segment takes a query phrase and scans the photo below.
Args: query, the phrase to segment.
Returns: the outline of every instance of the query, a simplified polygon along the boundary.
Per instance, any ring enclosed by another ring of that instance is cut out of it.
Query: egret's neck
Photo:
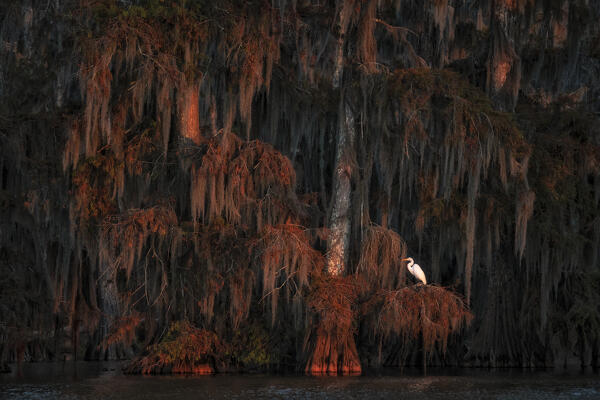
[[[409,269],[413,266],[414,262],[414,260],[413,259],[409,257],[409,258],[406,259],[409,261],[409,262],[407,266],[408,270]]]

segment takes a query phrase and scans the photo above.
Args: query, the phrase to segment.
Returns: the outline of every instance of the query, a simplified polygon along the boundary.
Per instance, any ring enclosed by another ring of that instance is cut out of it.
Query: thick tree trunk
[[[336,151],[335,166],[333,178],[332,209],[329,223],[330,231],[327,246],[328,253],[327,270],[332,276],[340,276],[345,272],[350,226],[350,216],[351,168],[349,155],[352,149],[355,135],[354,118],[352,111],[341,94],[340,102],[339,121],[336,142]],[[338,35],[334,63],[334,71],[332,79],[332,86],[339,91],[343,75],[345,37],[352,10],[352,1],[342,1],[338,15]]]
[[[343,277],[346,267],[351,225],[350,216],[352,160],[351,156],[355,137],[354,116],[353,112],[343,95],[342,84],[344,65],[344,53],[345,37],[351,16],[354,11],[354,0],[342,0],[339,5],[337,28],[338,37],[334,61],[334,70],[331,85],[340,92],[339,122],[336,138],[336,149],[331,210],[329,225],[330,231],[327,244],[327,271],[331,279],[325,284],[322,296],[338,296],[341,300],[337,312],[334,306],[317,312],[317,318],[312,327],[314,346],[306,367],[306,373],[314,375],[327,374],[361,374],[361,367],[356,348],[352,326],[354,320],[352,295],[344,296],[340,289],[346,286]]]
[[[101,328],[102,340],[106,340],[110,334],[111,324],[120,314],[119,297],[115,277],[112,273],[108,272],[103,275],[100,284],[100,294],[103,313],[101,321]],[[119,356],[116,344],[111,344],[104,348],[103,348],[99,356],[100,360],[114,360],[119,359]],[[109,268],[107,265],[105,268]]]
[[[179,89],[178,100],[178,108],[179,126],[182,137],[190,140],[197,145],[201,143],[201,134],[199,126],[199,89],[196,84],[192,84]]]
[[[340,111],[342,115],[338,132],[337,139],[335,169],[333,179],[332,211],[330,221],[330,233],[328,241],[328,252],[327,269],[328,273],[334,276],[340,276],[344,273],[346,265],[350,231],[351,173],[352,175],[351,154],[355,136],[354,120],[354,116],[352,111],[347,103],[343,102]]]

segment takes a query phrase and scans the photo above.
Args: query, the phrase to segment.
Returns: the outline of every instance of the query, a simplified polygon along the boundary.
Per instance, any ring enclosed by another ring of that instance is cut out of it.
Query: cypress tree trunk
[[[350,177],[351,171],[348,155],[352,148],[355,136],[354,117],[350,108],[344,100],[343,93],[340,93],[340,99],[339,120],[336,141],[336,154],[333,180],[332,209],[329,223],[330,233],[327,246],[328,250],[327,272],[334,276],[340,276],[344,273],[347,254],[350,226],[350,196],[351,186]],[[334,89],[339,90],[343,76],[344,62],[344,49],[346,33],[354,1],[343,1],[339,9],[337,25],[338,36],[336,45],[335,60],[335,67],[332,82]]]
[[[179,120],[181,135],[185,138],[190,140],[197,145],[201,143],[201,133],[199,127],[199,87],[195,84],[191,84],[184,87],[180,88],[179,99]]]
[[[353,113],[348,104],[342,99],[342,104],[340,108],[340,124],[337,137],[336,156],[333,184],[332,209],[330,220],[330,235],[328,241],[328,249],[327,272],[333,276],[340,276],[344,273],[346,264],[350,232],[350,213],[351,181],[352,167],[350,163],[350,156],[355,138],[354,117]]]
[[[327,272],[333,276],[342,276],[345,271],[350,227],[350,200],[351,184],[350,180],[351,172],[348,155],[352,148],[355,134],[354,125],[354,117],[350,108],[345,101],[340,87],[343,78],[344,62],[344,52],[345,38],[352,9],[352,1],[343,0],[338,15],[338,22],[336,28],[339,34],[337,39],[335,57],[335,67],[332,79],[332,84],[335,89],[340,91],[340,102],[338,128],[336,139],[336,150],[335,165],[333,177],[333,186],[331,214],[329,222],[330,232],[327,245]]]
[[[336,30],[338,34],[334,61],[334,71],[332,79],[332,87],[340,93],[338,128],[336,138],[336,152],[332,185],[331,210],[329,225],[330,231],[327,243],[327,265],[326,270],[328,277],[322,289],[321,296],[334,296],[340,303],[318,311],[312,327],[313,348],[305,369],[308,374],[356,374],[362,372],[355,343],[353,326],[354,318],[352,309],[356,288],[342,277],[346,270],[350,233],[351,176],[352,172],[351,157],[355,137],[354,116],[352,109],[345,100],[342,88],[344,65],[344,53],[345,39],[351,15],[354,10],[354,0],[342,0],[338,6]],[[344,296],[344,291],[350,286],[350,293]]]
[[[120,315],[119,297],[114,275],[110,273],[106,273],[102,278],[100,284],[101,303],[104,314],[101,321],[102,337],[104,341],[110,336],[110,322]],[[115,360],[119,358],[116,344],[110,344],[100,353],[99,360]],[[74,347],[74,355],[77,352],[76,343],[73,343]]]

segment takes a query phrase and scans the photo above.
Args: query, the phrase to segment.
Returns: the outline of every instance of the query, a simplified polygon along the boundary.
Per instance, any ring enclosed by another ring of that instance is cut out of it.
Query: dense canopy
[[[186,0],[8,0],[0,8],[0,362],[75,358],[98,359],[134,358],[128,372],[197,372],[291,368],[312,373],[355,373],[366,367],[428,362],[467,365],[531,365],[597,364],[600,353],[600,14],[598,0],[394,0]],[[400,260],[409,255],[420,263],[430,285],[417,285]]]

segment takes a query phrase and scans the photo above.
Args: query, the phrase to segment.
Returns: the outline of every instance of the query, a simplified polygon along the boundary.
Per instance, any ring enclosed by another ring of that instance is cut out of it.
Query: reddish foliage
[[[150,242],[153,249],[158,246],[155,242],[169,233],[172,227],[177,225],[177,217],[173,209],[168,205],[159,205],[144,209],[132,209],[122,214],[113,216],[105,220],[102,227],[102,234],[100,244],[100,253],[101,259],[106,261],[115,260],[114,264],[127,271],[127,276],[130,277],[135,265],[141,264],[142,258],[142,249]]]
[[[73,174],[72,180],[73,184],[73,210],[80,221],[86,222],[93,218],[100,220],[115,210],[114,200],[112,196],[113,190],[112,184],[113,180],[117,180],[117,176],[120,165],[114,157],[99,155],[96,157],[87,159],[79,164]]]
[[[104,348],[116,343],[122,343],[131,344],[135,337],[135,330],[142,320],[141,316],[136,311],[132,315],[119,318],[114,321],[111,327],[110,332],[103,344]]]
[[[192,219],[196,222],[212,221],[216,218],[224,217],[227,222],[237,225],[243,224],[261,231],[263,223],[275,225],[284,222],[297,203],[293,195],[296,178],[294,170],[290,160],[268,144],[258,141],[243,141],[231,133],[224,136],[207,140],[202,149],[201,161],[192,167],[191,194]]]
[[[165,338],[159,343],[151,347],[148,354],[133,361],[123,369],[128,373],[156,374],[172,372],[170,373],[210,374],[215,372],[214,361],[226,352],[226,346],[214,332],[196,328],[187,321],[179,321],[172,324]]]
[[[398,335],[405,343],[422,335],[425,352],[431,352],[436,344],[440,344],[442,352],[445,351],[450,334],[458,332],[465,325],[470,323],[472,316],[463,299],[454,293],[442,287],[431,285],[424,285],[419,284],[392,291],[380,291],[374,298],[373,302],[379,302],[375,326],[376,331],[386,337],[392,334]]]
[[[392,289],[398,287],[398,283],[404,283],[406,269],[402,267],[400,260],[406,256],[406,245],[403,239],[395,232],[380,226],[372,225],[366,229],[364,238],[361,245],[361,251],[358,266],[358,272],[367,279],[370,284],[378,288]]]
[[[309,306],[314,316],[312,327],[305,341],[305,345],[310,355],[306,365],[305,372],[312,375],[331,374],[358,374],[362,371],[354,339],[355,328],[353,326],[355,319],[355,313],[352,308],[358,295],[360,288],[354,276],[340,277],[332,277],[328,276],[319,283],[309,298]]]

